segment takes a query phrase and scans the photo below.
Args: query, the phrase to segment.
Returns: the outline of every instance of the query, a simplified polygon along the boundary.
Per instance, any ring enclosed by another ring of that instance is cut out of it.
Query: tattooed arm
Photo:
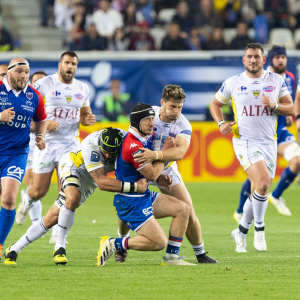
[[[120,181],[116,179],[107,177],[107,172],[104,166],[90,172],[90,174],[99,188],[100,190],[112,192],[121,192],[121,181]]]

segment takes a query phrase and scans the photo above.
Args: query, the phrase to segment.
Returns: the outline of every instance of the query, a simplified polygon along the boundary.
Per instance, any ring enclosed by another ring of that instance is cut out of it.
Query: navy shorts
[[[141,197],[137,195],[132,195],[124,196],[124,194],[116,194],[114,197],[114,207],[116,212],[118,216],[131,230],[136,231],[140,229],[150,218],[154,217],[152,204],[156,199],[158,197],[159,193],[151,191],[148,191]],[[132,197],[137,196],[139,197]]]
[[[13,179],[17,181],[21,184],[24,176],[25,174],[26,167],[28,154],[14,154],[12,155],[0,155],[0,177],[1,179],[5,178],[9,178]]]
[[[278,132],[277,141],[277,145],[289,143],[291,143],[295,142],[295,138],[294,135],[289,132],[286,128],[282,128],[280,131],[276,131]]]

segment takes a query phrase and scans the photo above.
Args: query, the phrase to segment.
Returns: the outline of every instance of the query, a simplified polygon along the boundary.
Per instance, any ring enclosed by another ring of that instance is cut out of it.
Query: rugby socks
[[[75,219],[75,211],[73,211],[69,209],[64,205],[65,206],[62,206],[59,213],[58,222],[58,228],[57,241],[55,246],[55,250],[57,250],[61,247],[65,249],[66,239],[68,234],[74,223]]]
[[[200,243],[202,244],[196,245],[191,245],[193,249],[196,256],[205,253],[204,248],[204,242]]]
[[[129,237],[130,233],[130,231],[125,235],[121,235],[119,231],[119,227],[117,233],[118,233],[118,237],[121,238]]]
[[[8,210],[4,208],[1,205],[0,218],[0,244],[4,246],[4,243],[9,233],[10,232],[14,222],[16,213],[16,209],[10,210]]]
[[[253,212],[253,208],[252,201],[250,197],[248,197],[244,205],[243,214],[243,218],[242,216],[241,222],[238,229],[238,235],[241,237],[246,237],[247,233],[250,228],[254,217]]]
[[[129,250],[128,242],[130,237],[126,236],[128,237],[118,238],[117,237],[114,241],[114,244],[116,251],[125,250]],[[129,236],[129,233],[128,234]]]
[[[26,191],[27,192],[25,192],[23,197],[25,198],[21,200],[24,200],[27,205],[30,206],[32,205],[34,201],[29,197],[28,192],[28,187]]]
[[[40,219],[42,215],[42,205],[40,200],[38,200],[33,202],[31,207],[29,211],[29,215],[32,222],[32,224]]]
[[[52,227],[52,231],[51,236],[57,236],[58,234],[58,224],[56,224],[56,225]]]
[[[290,169],[288,166],[282,173],[281,176],[280,180],[276,188],[272,193],[272,196],[277,199],[281,196],[285,189],[286,189],[291,185],[298,174],[294,174]]]
[[[45,227],[45,226],[43,222],[43,218],[40,218],[39,220],[35,222],[30,226],[25,234],[14,244],[10,247],[11,252],[12,251],[19,252],[31,243],[40,238],[50,230]]]
[[[169,239],[167,248],[165,258],[174,258],[178,257],[179,252],[181,244],[183,240],[183,238],[171,236],[169,236]]]
[[[243,208],[245,203],[247,199],[251,194],[251,182],[248,177],[245,182],[243,184],[242,189],[240,195],[239,208],[238,206],[237,213],[243,213]]]
[[[254,216],[254,220],[255,230],[258,231],[259,231],[259,229],[265,226],[264,219],[264,218],[268,204],[268,194],[265,195],[261,195],[256,192],[256,190],[254,190],[254,192],[252,196],[253,212]]]

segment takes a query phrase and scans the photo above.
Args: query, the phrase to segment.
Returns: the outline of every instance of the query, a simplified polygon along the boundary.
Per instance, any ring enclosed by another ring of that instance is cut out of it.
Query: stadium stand
[[[270,31],[270,35],[269,44],[276,45],[285,45],[286,49],[295,49],[295,42],[294,37],[291,30],[287,28],[275,28]]]

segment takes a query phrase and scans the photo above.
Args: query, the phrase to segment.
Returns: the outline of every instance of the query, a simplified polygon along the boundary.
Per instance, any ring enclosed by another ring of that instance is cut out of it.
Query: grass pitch
[[[104,235],[116,236],[117,226],[117,219],[112,206],[113,193],[96,191],[94,195],[76,211],[75,223],[68,237],[67,254],[68,266],[56,266],[52,261],[53,245],[49,244],[50,233],[27,247],[19,255],[16,268],[0,264],[1,278],[1,299],[23,300],[34,299],[156,299],[300,299],[300,247],[299,243],[300,231],[299,221],[300,217],[299,201],[300,187],[296,182],[283,194],[292,213],[292,217],[283,217],[270,203],[266,215],[266,239],[268,248],[266,253],[258,253],[253,246],[254,228],[250,230],[247,239],[247,253],[235,253],[235,244],[230,238],[230,232],[238,226],[231,216],[237,207],[241,183],[206,183],[204,184],[186,184],[193,199],[195,209],[202,226],[205,249],[210,256],[220,261],[219,265],[175,266],[161,266],[160,263],[165,251],[155,252],[144,252],[130,251],[126,262],[118,265],[112,257],[104,267],[96,267],[96,257],[99,246],[99,236]],[[21,227],[15,223],[5,245],[5,248],[19,239],[31,224],[29,219]],[[52,185],[48,194],[43,200],[43,216],[57,197],[57,187]],[[195,257],[186,237],[179,253],[186,256],[188,261],[195,262]],[[159,220],[167,235],[170,219]]]

